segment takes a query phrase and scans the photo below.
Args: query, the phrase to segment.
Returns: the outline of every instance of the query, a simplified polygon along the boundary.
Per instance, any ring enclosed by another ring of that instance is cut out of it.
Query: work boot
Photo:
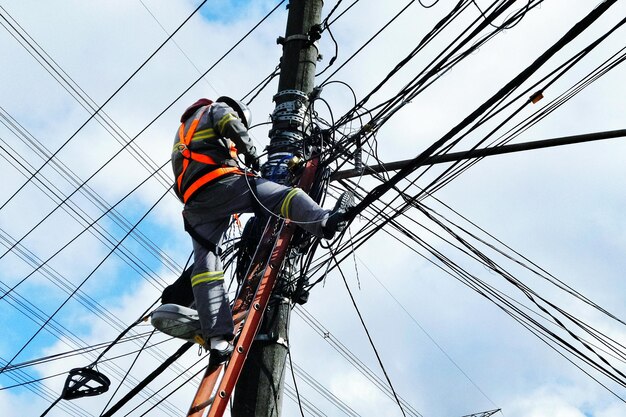
[[[228,343],[226,346],[221,349],[215,348],[210,348],[209,353],[209,366],[215,366],[223,363],[230,359],[230,357],[234,350],[234,347],[232,343]]]
[[[347,213],[350,208],[354,206],[354,196],[350,191],[346,191],[337,199],[335,206],[329,215],[323,228],[323,237],[326,239],[332,239],[336,233],[344,230],[348,225]]]

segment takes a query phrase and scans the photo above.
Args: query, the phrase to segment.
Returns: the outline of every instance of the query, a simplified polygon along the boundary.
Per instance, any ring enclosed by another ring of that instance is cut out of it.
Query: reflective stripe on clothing
[[[195,132],[191,140],[192,141],[207,139],[212,139],[217,137],[217,135],[214,130],[215,129],[209,128],[201,130]]]
[[[210,282],[219,281],[224,279],[224,271],[210,271],[198,274],[191,277],[191,283],[192,287],[205,282]]]
[[[213,128],[208,128],[196,132],[191,138],[191,142],[208,139],[213,139],[218,137]],[[172,149],[172,152],[182,152],[185,148],[184,142],[178,141],[180,142],[175,143]]]
[[[229,113],[225,115],[218,121],[217,125],[218,131],[222,132],[224,128],[227,123],[233,120],[237,119],[237,117],[231,113]]]
[[[280,213],[283,217],[288,218],[290,218],[290,213],[289,213],[291,205],[291,201],[295,195],[299,192],[299,189],[295,188],[290,191],[289,192],[285,197],[281,206]]]

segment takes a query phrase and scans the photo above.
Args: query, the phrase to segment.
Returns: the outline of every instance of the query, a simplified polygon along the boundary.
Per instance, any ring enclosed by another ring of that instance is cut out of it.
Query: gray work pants
[[[191,279],[193,292],[205,342],[212,337],[221,336],[228,340],[233,338],[234,327],[228,299],[224,287],[224,273],[219,253],[221,243],[232,215],[238,213],[252,213],[259,204],[255,204],[255,195],[262,210],[267,210],[296,222],[304,222],[298,225],[316,236],[322,236],[321,221],[328,216],[329,211],[321,208],[305,193],[301,190],[281,185],[268,180],[240,175],[235,175],[221,179],[198,192],[185,206],[183,213],[184,217],[198,234],[216,246],[212,248],[206,248],[192,238],[194,253],[194,266]],[[255,183],[257,187],[251,187],[251,182]]]

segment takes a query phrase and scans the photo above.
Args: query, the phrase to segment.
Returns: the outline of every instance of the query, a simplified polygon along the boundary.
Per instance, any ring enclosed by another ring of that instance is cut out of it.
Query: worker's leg
[[[310,233],[319,237],[330,239],[334,236],[336,232],[343,230],[347,225],[346,213],[349,207],[353,206],[353,194],[350,192],[344,192],[337,200],[332,210],[327,210],[322,208],[307,194],[302,190],[298,188],[288,188],[288,192],[284,194],[279,204],[272,209],[274,213],[291,220]],[[265,207],[272,207],[270,197],[274,198],[280,193],[273,190],[272,182],[260,179],[256,179],[258,197],[262,202],[264,198],[268,198],[268,203]]]
[[[288,187],[265,179],[239,176],[230,183],[230,188],[234,195],[239,196],[232,206],[238,208],[240,212],[247,212],[254,211],[267,216],[271,213],[290,219],[307,231],[317,236],[323,236],[322,228],[324,219],[328,217],[329,211],[322,208],[302,190],[298,188]]]
[[[286,195],[278,207],[275,208],[275,213],[280,215],[293,221],[305,230],[314,235],[319,236],[323,236],[323,228],[325,219],[328,217],[330,210],[323,209],[308,195],[302,190],[298,188],[292,188]]]
[[[224,272],[219,253],[219,245],[222,237],[228,226],[228,219],[195,226],[196,232],[215,245],[208,248],[193,239],[194,255],[194,266],[191,278],[191,282],[197,309],[199,316],[204,339],[208,343],[210,338],[219,337],[228,340],[232,339],[234,335],[233,322],[228,299],[224,287]]]

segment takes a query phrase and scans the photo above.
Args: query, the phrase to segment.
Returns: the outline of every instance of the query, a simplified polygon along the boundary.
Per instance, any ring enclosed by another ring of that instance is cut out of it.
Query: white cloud
[[[623,249],[625,245],[621,185],[623,176],[622,145],[615,140],[485,159],[442,190],[437,196],[618,316],[624,316]],[[485,300],[381,232],[357,253],[410,313],[507,416],[612,417],[623,414],[622,404]],[[437,139],[525,66],[593,7],[588,1],[552,1],[531,12],[517,27],[507,30],[401,110],[378,134],[380,157],[386,161],[411,158]],[[99,105],[105,101],[167,36],[139,2],[100,3],[73,2],[60,12],[60,4],[24,2],[4,6]],[[359,264],[360,290],[357,286],[352,259],[344,264],[352,290],[397,391],[425,415],[460,415],[495,408],[464,376]],[[54,151],[89,117],[6,32],[0,33],[0,45],[10,59],[3,63],[0,90],[0,105]],[[167,160],[180,112],[197,97],[224,94],[241,97],[273,70],[281,53],[275,37],[283,35],[286,12],[282,6],[273,17],[206,77],[183,98],[134,141],[159,165]],[[169,44],[104,108],[129,137],[134,137],[199,76],[176,47]],[[398,415],[398,410],[301,321],[294,319],[292,342],[294,359],[363,415]],[[623,70],[619,67],[520,137],[520,141],[623,128]],[[410,51],[421,34],[453,6],[450,1],[426,10],[416,4],[334,78],[350,83],[360,99]],[[237,13],[211,21],[194,17],[175,38],[202,72],[208,68],[275,3],[257,2]],[[358,321],[339,275],[335,273],[312,292],[308,309],[375,372],[379,367]],[[156,298],[158,290],[141,280],[119,260],[112,258],[85,288],[127,325]],[[404,5],[400,3],[360,2],[331,28],[339,43],[339,58],[331,72]],[[58,156],[84,180],[121,147],[94,119]],[[180,222],[180,202],[168,195],[142,230],[182,265],[191,247]],[[107,202],[116,202],[149,173],[125,152],[89,183]],[[0,226],[18,239],[54,206],[30,185],[2,210]],[[74,281],[82,279],[109,250],[88,236],[51,264]],[[44,258],[81,229],[66,214],[58,214],[25,241],[29,249]],[[538,279],[515,268],[523,280],[623,343],[623,327],[557,293]],[[585,59],[575,71],[547,90],[541,107],[619,47],[622,30],[597,52]],[[171,33],[198,2],[143,1]],[[432,45],[371,101],[370,107],[394,93],[445,44],[454,30],[448,30],[440,42]],[[78,328],[88,344],[112,339],[118,332],[93,316],[65,317],[64,324]],[[38,414],[46,405],[31,393],[1,392],[0,407],[7,415]],[[166,189],[152,180],[119,209],[133,223]],[[575,44],[558,55],[561,60],[579,49],[623,16],[624,5],[619,4]],[[323,92],[336,118],[352,105],[352,94],[343,86],[331,83]],[[1,205],[25,179],[0,159]],[[276,81],[253,102],[255,123],[265,121],[273,106]],[[15,256],[8,256],[0,261],[1,280],[12,283],[26,268]],[[84,358],[40,366],[35,373],[47,375],[87,364]],[[477,276],[518,297],[503,281],[475,263],[467,265]],[[0,135],[37,167],[42,163],[3,126]],[[139,259],[150,263],[166,281],[176,278],[129,241]],[[50,346],[38,345],[34,357],[68,349],[59,341]],[[155,367],[159,360],[147,355],[137,366],[136,377]],[[335,51],[326,32],[322,38],[323,68]],[[120,287],[120,296],[98,297],[107,289],[108,277]],[[47,167],[43,173],[67,192],[71,188]],[[261,147],[268,142],[264,126],[253,132]],[[186,388],[175,401],[184,409],[192,394]],[[99,411],[106,398],[79,401]],[[82,197],[75,200],[92,215],[100,213]],[[63,379],[54,379],[47,385],[58,394]],[[412,226],[430,244],[438,239]],[[464,22],[479,15],[471,5]],[[465,150],[480,134],[458,147]],[[109,219],[103,225],[117,231]],[[9,329],[14,336],[21,334],[18,328]]]

